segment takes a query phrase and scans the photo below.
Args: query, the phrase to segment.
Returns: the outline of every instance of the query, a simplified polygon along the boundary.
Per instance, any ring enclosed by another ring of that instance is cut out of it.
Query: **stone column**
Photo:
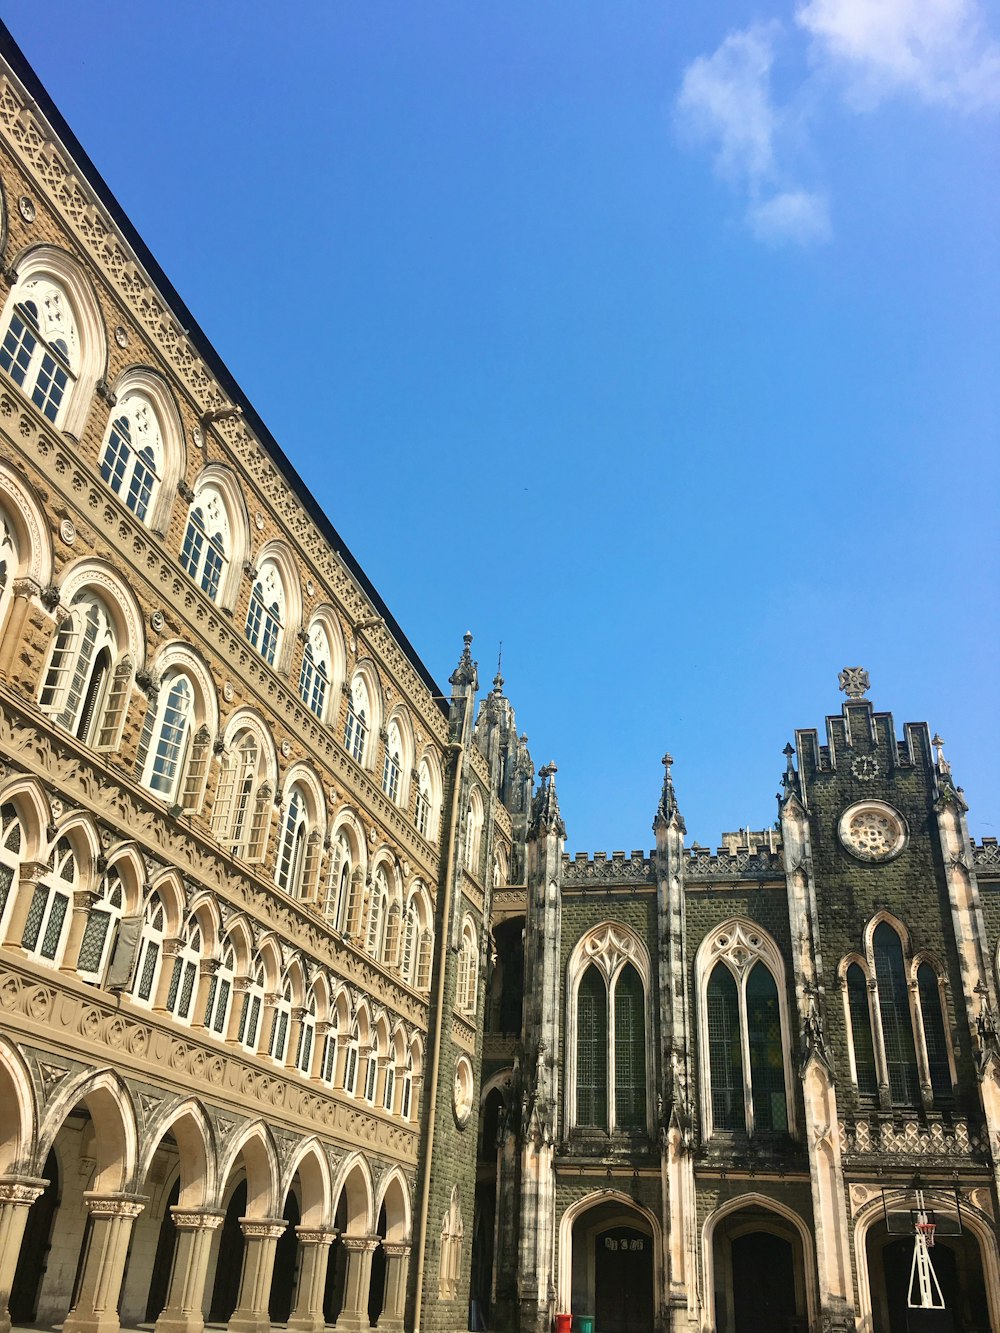
[[[213,1234],[223,1221],[223,1212],[192,1211],[176,1205],[170,1209],[177,1234],[166,1303],[157,1320],[154,1333],[202,1333],[204,1326],[203,1303]]]
[[[20,864],[16,894],[2,942],[12,947],[20,948],[28,914],[35,891],[41,879],[49,873],[49,867],[41,862],[24,861]]]
[[[91,1223],[89,1240],[84,1257],[76,1303],[63,1324],[63,1333],[116,1333],[120,1326],[118,1308],[129,1244],[135,1219],[142,1211],[147,1201],[144,1197],[132,1195],[104,1195],[87,1191],[84,1196]]]
[[[213,979],[221,966],[219,960],[202,957],[199,961],[199,977],[197,991],[192,1007],[191,1016],[192,1027],[204,1026],[208,1001]]]
[[[325,1327],[324,1308],[324,1298],[330,1247],[337,1234],[336,1230],[298,1226],[296,1232],[300,1248],[299,1276],[294,1306],[286,1327],[299,1333],[317,1333]]]
[[[5,678],[9,675],[16,651],[19,646],[30,604],[31,598],[41,592],[40,585],[30,578],[19,578],[12,583],[13,602],[0,645],[0,675]]]
[[[21,1244],[29,1210],[33,1202],[40,1196],[48,1182],[42,1179],[8,1176],[0,1178],[0,1333],[10,1333],[11,1323],[8,1307],[9,1296],[20,1252]]]
[[[225,1039],[227,1043],[238,1044],[239,1028],[246,995],[252,984],[252,978],[247,975],[234,977],[233,990],[229,1013],[226,1026]]]
[[[177,937],[162,940],[161,963],[153,998],[152,1008],[158,1012],[165,1012],[169,995],[176,959],[183,947],[184,942],[182,938]]]
[[[336,1323],[337,1330],[360,1330],[369,1328],[368,1309],[372,1257],[380,1242],[378,1237],[345,1235],[340,1238],[347,1255],[347,1266],[343,1307]]]
[[[287,1222],[282,1218],[260,1219],[240,1218],[240,1224],[245,1240],[243,1264],[237,1306],[228,1324],[229,1333],[270,1333],[269,1301],[277,1241],[286,1230]]]
[[[383,1241],[382,1246],[386,1259],[385,1298],[383,1310],[378,1322],[378,1327],[391,1333],[402,1333],[404,1317],[409,1256],[411,1247],[408,1242],[395,1243]]]
[[[72,910],[69,930],[61,964],[60,971],[73,973],[77,970],[80,948],[86,926],[91,910],[99,899],[99,895],[96,891],[78,889],[73,892]]]
[[[298,1070],[299,1040],[303,1022],[308,1013],[307,1008],[300,1006],[292,1006],[284,1062],[284,1067],[290,1071]]]

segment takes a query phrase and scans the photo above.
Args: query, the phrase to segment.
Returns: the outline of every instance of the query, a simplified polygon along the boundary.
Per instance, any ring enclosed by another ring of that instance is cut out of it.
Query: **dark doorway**
[[[166,1304],[175,1245],[176,1232],[170,1208],[178,1203],[180,1187],[179,1177],[169,1194],[161,1223],[156,1251],[150,1279],[150,1286],[145,1315],[146,1322],[151,1323],[155,1322]]]
[[[210,1322],[227,1322],[235,1309],[238,1299],[243,1257],[244,1240],[238,1219],[246,1214],[247,1198],[247,1181],[242,1181],[235,1189],[228,1205],[222,1227],[209,1318]]]
[[[734,1238],[731,1243],[731,1253],[735,1333],[782,1333],[793,1326],[796,1309],[793,1248],[790,1242],[769,1232],[753,1231]]]
[[[331,1244],[324,1295],[324,1318],[327,1324],[334,1324],[342,1311],[346,1284],[347,1260],[347,1252],[339,1237],[347,1228],[347,1204],[345,1195],[342,1191],[335,1214],[334,1225],[338,1233],[338,1238]]]
[[[269,1303],[269,1317],[272,1323],[286,1323],[290,1317],[296,1286],[298,1251],[298,1239],[295,1228],[301,1223],[300,1210],[295,1195],[290,1190],[282,1214],[288,1225],[276,1243],[275,1257]]]
[[[929,1253],[945,1305],[944,1311],[924,1312],[908,1310],[909,1282],[915,1241],[909,1236],[887,1237],[884,1226],[878,1224],[870,1229],[867,1241],[874,1333],[982,1333],[992,1327],[980,1252],[976,1237],[967,1231],[960,1235],[941,1238]]]
[[[373,1253],[370,1275],[368,1310],[369,1322],[372,1327],[376,1326],[384,1308],[387,1266],[385,1252],[381,1244]],[[385,1205],[383,1204],[379,1216],[376,1233],[384,1242],[387,1232],[387,1219]]]
[[[602,1333],[653,1333],[653,1258],[651,1237],[633,1228],[617,1227],[598,1234],[595,1239],[595,1327]]]
[[[14,1325],[33,1322],[36,1318],[41,1285],[47,1265],[53,1223],[59,1202],[59,1176],[56,1156],[50,1150],[44,1168],[44,1177],[50,1182],[29,1209],[23,1238],[8,1301],[10,1316]]]

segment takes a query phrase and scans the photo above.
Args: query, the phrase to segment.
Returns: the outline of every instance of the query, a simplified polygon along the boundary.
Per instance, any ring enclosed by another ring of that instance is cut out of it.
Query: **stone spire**
[[[683,818],[680,813],[672,777],[672,767],[674,760],[668,752],[663,757],[661,761],[664,767],[664,777],[661,795],[653,825],[654,832],[660,827],[673,824],[679,827],[682,833],[686,831]]]
[[[793,758],[796,752],[790,741],[782,750],[786,758],[786,768],[781,778],[782,790],[778,795],[779,807],[783,805],[793,798],[801,799],[799,776],[793,764]]]
[[[533,801],[529,831],[529,837],[536,837],[553,832],[565,839],[566,830],[560,813],[555,783],[556,765],[550,762],[539,770],[540,785]]]
[[[473,660],[471,653],[471,645],[473,638],[471,631],[467,631],[463,637],[464,647],[457,666],[455,670],[449,678],[449,683],[458,689],[462,689],[471,685],[474,693],[478,690],[478,663]]]

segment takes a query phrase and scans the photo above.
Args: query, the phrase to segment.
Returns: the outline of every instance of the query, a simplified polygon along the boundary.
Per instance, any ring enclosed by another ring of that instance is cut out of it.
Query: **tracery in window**
[[[273,796],[267,777],[267,761],[260,739],[253,729],[237,730],[221,762],[218,787],[212,818],[212,827],[216,837],[236,855],[256,863],[264,858]]]
[[[890,1096],[893,1103],[903,1105],[920,1105],[920,1092],[905,964],[900,936],[883,920],[875,929],[872,939],[879,1009]]]
[[[786,1133],[791,1127],[788,1018],[781,988],[784,976],[780,952],[769,936],[753,923],[738,920],[721,924],[705,939],[699,949],[696,964],[700,997],[702,1044],[708,1059],[701,1064],[707,1132]]]
[[[132,393],[123,398],[117,405],[109,426],[101,462],[101,476],[110,488],[141,521],[147,521],[164,468],[164,446],[160,425],[155,408],[144,394]]]
[[[117,749],[130,695],[133,672],[132,663],[120,647],[115,623],[104,600],[90,589],[82,589],[71,599],[70,612],[59,627],[39,697],[40,707],[55,715],[55,721],[86,744],[102,750]]]
[[[279,656],[285,620],[286,594],[279,570],[273,559],[264,562],[252,591],[248,611],[245,631],[248,641],[256,648],[267,663],[273,665]]]
[[[0,346],[0,367],[24,392],[49,421],[57,423],[79,370],[80,344],[76,321],[69,301],[62,289],[41,275],[23,283],[11,311]]]
[[[382,789],[392,802],[398,804],[400,796],[402,769],[402,741],[398,725],[395,721],[391,721],[387,730],[382,778]]]
[[[45,961],[58,965],[67,936],[72,895],[77,885],[77,862],[72,848],[67,838],[60,838],[55,847],[48,870],[34,887],[23,930],[21,944],[27,953]]]
[[[346,751],[360,764],[365,763],[370,713],[370,702],[367,688],[362,675],[356,675],[351,685],[348,697],[348,703],[344,742]]]
[[[313,625],[305,642],[299,680],[299,694],[306,706],[319,718],[325,718],[331,675],[330,661],[331,657],[329,644],[326,633],[321,623],[317,621]]]
[[[77,963],[77,970],[83,978],[101,984],[114,944],[118,925],[125,908],[125,890],[119,871],[112,867],[103,878],[98,893],[97,899],[90,908],[80,945]]]
[[[232,549],[232,536],[228,510],[220,493],[212,487],[206,487],[197,494],[191,507],[180,556],[181,567],[214,603],[219,600],[220,590],[223,586]]]
[[[939,1103],[949,1100],[953,1091],[947,1039],[944,1023],[938,975],[930,963],[922,962],[917,971],[917,983],[928,1069],[933,1097]]]

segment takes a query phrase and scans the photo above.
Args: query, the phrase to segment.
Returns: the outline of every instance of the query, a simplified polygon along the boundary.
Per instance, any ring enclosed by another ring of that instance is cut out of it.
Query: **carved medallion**
[[[870,801],[856,803],[844,811],[838,826],[838,835],[845,849],[858,859],[866,862],[879,863],[893,859],[903,851],[907,840],[907,827],[901,814],[885,802]]]

